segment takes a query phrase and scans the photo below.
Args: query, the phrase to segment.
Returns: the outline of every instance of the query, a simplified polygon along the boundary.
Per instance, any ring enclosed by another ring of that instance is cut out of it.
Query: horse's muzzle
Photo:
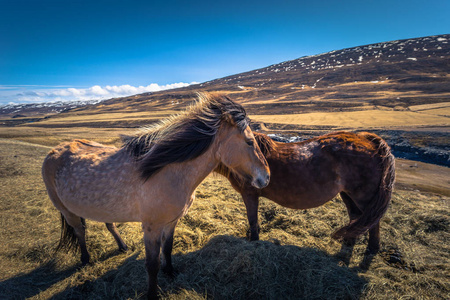
[[[269,184],[270,179],[270,175],[268,174],[264,175],[266,176],[259,176],[254,180],[252,182],[252,186],[256,188],[261,189],[265,187]]]

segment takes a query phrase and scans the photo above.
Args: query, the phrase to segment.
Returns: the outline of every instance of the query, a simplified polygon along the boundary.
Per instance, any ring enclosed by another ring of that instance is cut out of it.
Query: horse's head
[[[246,126],[244,130],[239,129],[239,128],[228,123],[224,123],[219,132],[217,157],[223,165],[224,165],[234,173],[242,177],[253,186],[260,189],[265,187],[268,185],[270,177],[270,171],[266,160],[261,151],[249,126]]]

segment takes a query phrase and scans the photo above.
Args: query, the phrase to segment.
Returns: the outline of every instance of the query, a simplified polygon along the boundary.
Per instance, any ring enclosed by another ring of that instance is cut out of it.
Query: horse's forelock
[[[245,110],[242,105],[231,100],[228,96],[222,95],[218,95],[210,94],[210,99],[211,107],[213,107],[220,110],[222,115],[222,119],[227,122],[238,128],[242,131],[244,131],[246,127],[250,124],[250,121]]]

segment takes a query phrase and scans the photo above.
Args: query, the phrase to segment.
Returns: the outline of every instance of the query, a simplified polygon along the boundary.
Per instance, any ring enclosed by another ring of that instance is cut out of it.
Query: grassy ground
[[[419,112],[386,110],[369,110],[342,112],[319,112],[300,114],[278,115],[253,115],[252,119],[260,122],[286,124],[308,125],[321,126],[331,126],[351,128],[367,128],[376,127],[376,128],[396,126],[402,126],[406,127],[413,126],[441,126],[450,124],[450,107],[434,109]]]
[[[121,142],[120,136],[133,134],[136,130],[131,128],[96,128],[82,127],[50,128],[31,127],[25,126],[19,126],[17,127],[0,127],[0,138],[7,139],[11,139],[48,146],[55,146],[64,141],[70,141],[77,138],[82,138],[95,141],[106,144],[114,144],[119,146]]]
[[[250,116],[254,121],[267,123],[290,124],[301,126],[331,126],[336,129],[343,128],[385,128],[395,126],[405,128],[414,128],[426,126],[448,126],[450,122],[450,102],[445,102],[408,106],[389,107],[364,103],[355,106],[355,101],[322,101],[315,102],[311,100],[298,101],[298,99],[282,101],[282,97],[261,101],[253,101],[246,103]],[[85,111],[74,110],[50,116],[34,116],[35,120],[28,117],[20,118],[3,117],[0,121],[25,127],[60,129],[61,128],[99,128],[125,128],[138,127],[159,120],[177,112],[169,103],[167,109],[151,107],[143,108],[139,111],[135,111],[129,107],[115,111],[110,108],[109,110],[93,109]]]
[[[196,199],[187,216],[180,220],[175,233],[174,250],[174,266],[180,273],[173,281],[160,273],[159,280],[162,296],[167,299],[280,299],[447,299],[450,292],[450,245],[449,172],[447,168],[439,168],[435,177],[434,166],[402,160],[397,162],[400,182],[395,191],[391,207],[381,223],[382,253],[372,258],[363,258],[368,237],[363,237],[357,244],[350,259],[348,253],[342,252],[340,244],[330,238],[332,232],[347,222],[347,215],[339,197],[316,209],[298,211],[283,208],[263,198],[259,212],[261,224],[261,241],[249,242],[245,240],[247,225],[242,199],[221,176],[210,176],[199,187]],[[131,250],[123,254],[117,253],[115,242],[103,224],[88,221],[88,245],[94,264],[80,269],[79,258],[71,253],[53,253],[59,238],[59,214],[48,199],[40,174],[42,160],[56,139],[70,139],[76,132],[69,129],[53,132],[43,131],[39,134],[9,131],[9,138],[0,140],[0,234],[3,246],[0,250],[0,299],[137,299],[145,295],[146,287],[146,274],[143,263],[144,253],[140,224],[134,223],[119,224],[119,230]],[[84,135],[78,131],[78,135],[102,142],[119,143],[110,130],[96,131],[85,129]],[[418,185],[421,176],[434,179]],[[20,142],[11,138],[24,140],[32,143]],[[7,137],[4,131],[0,136]]]
[[[165,118],[178,112],[171,110],[167,110],[163,112],[150,112],[146,111],[142,112],[105,112],[88,115],[82,115],[72,112],[68,114],[61,114],[45,120],[40,121],[38,125],[45,126],[63,126],[69,124],[72,126],[83,126],[83,124],[93,124],[97,123],[99,124],[130,123],[134,123],[143,122],[147,123]]]

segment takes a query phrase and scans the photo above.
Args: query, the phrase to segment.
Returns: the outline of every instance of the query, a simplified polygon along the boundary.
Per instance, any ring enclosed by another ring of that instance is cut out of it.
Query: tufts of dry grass
[[[208,177],[199,187],[196,199],[187,216],[180,220],[175,233],[174,248],[174,265],[179,274],[172,280],[163,274],[158,274],[162,297],[166,299],[299,299],[393,299],[403,298],[426,299],[447,299],[449,294],[450,262],[450,211],[447,196],[420,191],[420,186],[410,190],[396,189],[390,209],[381,224],[382,254],[365,258],[366,236],[357,243],[351,257],[346,249],[330,238],[331,233],[347,222],[346,210],[339,197],[318,208],[304,211],[286,209],[262,198],[259,213],[261,228],[261,241],[249,242],[244,238],[248,227],[243,203],[240,197],[223,178],[217,175]],[[88,248],[95,263],[80,269],[79,258],[70,253],[53,253],[59,238],[59,214],[47,197],[40,175],[40,165],[49,148],[15,141],[2,139],[0,145],[0,230],[3,246],[0,250],[0,294],[2,299],[137,299],[145,296],[147,277],[144,267],[144,250],[140,225],[136,223],[119,224],[118,229],[130,249],[126,254],[118,253],[116,244],[103,224],[91,221],[87,222]]]
[[[322,126],[331,126],[351,128],[376,128],[396,126],[402,126],[406,127],[415,126],[436,126],[443,125],[448,126],[449,123],[448,116],[439,114],[424,113],[409,111],[387,111],[377,109],[373,110],[350,111],[334,112],[317,112],[298,114],[280,115],[252,115],[252,119],[256,121],[270,123],[307,125]]]
[[[0,139],[12,139],[52,147],[62,142],[72,140],[80,137],[106,144],[113,144],[117,146],[121,145],[120,135],[128,135],[134,132],[137,129],[129,128],[97,128],[94,130],[88,127],[79,127],[73,128],[69,127],[65,128],[51,128],[53,129],[34,127],[19,126],[15,127],[0,127]]]

